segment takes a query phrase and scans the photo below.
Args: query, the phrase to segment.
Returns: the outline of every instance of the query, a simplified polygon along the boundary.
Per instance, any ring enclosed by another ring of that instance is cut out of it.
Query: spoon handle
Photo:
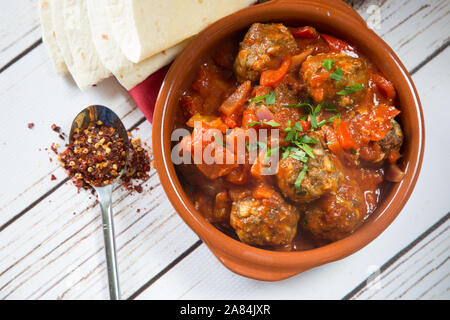
[[[116,248],[114,230],[112,208],[112,196],[113,184],[103,187],[97,189],[98,199],[101,207],[105,249],[106,255],[106,260],[108,277],[110,297],[111,300],[120,300],[120,294],[118,270],[116,255]]]

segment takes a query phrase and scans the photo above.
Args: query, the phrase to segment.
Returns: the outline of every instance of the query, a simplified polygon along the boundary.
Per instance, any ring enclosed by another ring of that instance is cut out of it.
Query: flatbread
[[[213,22],[231,13],[255,3],[255,0],[139,0],[105,0],[114,36],[126,58],[132,62],[137,63],[157,53],[167,49],[196,34]]]
[[[67,67],[65,63],[57,42],[56,37],[52,15],[52,0],[40,0],[39,5],[40,17],[43,41],[50,55],[54,69],[57,74],[63,74],[67,72]]]
[[[72,56],[65,31],[64,18],[62,14],[64,7],[63,0],[50,0],[50,4],[52,15],[53,27],[55,34],[57,44],[60,52],[67,67],[70,72],[72,72],[73,64],[73,60]]]
[[[83,90],[97,83],[111,75],[110,71],[103,65],[98,55],[92,39],[87,10],[87,0],[63,0],[64,4],[62,12],[58,12],[64,18],[64,28],[67,42],[72,58],[72,65],[69,69],[75,81],[80,89]]]
[[[104,66],[115,76],[122,86],[129,90],[144,80],[150,75],[173,60],[176,56],[184,47],[188,41],[185,41],[175,46],[144,60],[136,64],[128,60],[123,54],[112,33],[111,23],[108,17],[104,0],[89,0],[87,4],[89,21],[91,29],[92,39],[99,57]]]

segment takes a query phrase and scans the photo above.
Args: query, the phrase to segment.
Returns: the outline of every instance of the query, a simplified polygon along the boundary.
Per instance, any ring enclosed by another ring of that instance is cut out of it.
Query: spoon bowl
[[[113,300],[120,300],[120,292],[116,252],[116,248],[113,221],[112,204],[112,192],[115,186],[126,169],[126,165],[124,167],[113,182],[104,186],[92,186],[95,190],[98,196],[98,200],[101,208],[107,268],[110,297]],[[73,121],[70,132],[69,139],[71,144],[73,141],[73,135],[76,129],[84,130],[92,123],[96,123],[100,121],[105,125],[109,127],[113,127],[119,135],[119,137],[123,139],[128,159],[128,146],[129,144],[127,132],[119,117],[110,109],[104,106],[98,105],[91,105],[80,112]]]

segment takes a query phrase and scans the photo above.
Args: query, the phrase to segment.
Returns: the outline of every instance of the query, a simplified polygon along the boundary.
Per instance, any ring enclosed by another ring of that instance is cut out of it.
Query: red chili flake
[[[52,173],[51,178],[52,181],[57,179]]]
[[[52,130],[58,133],[60,133],[61,129],[62,128],[56,125],[57,124],[52,124],[51,127]]]
[[[134,186],[135,191],[139,192],[137,193],[142,193],[143,189],[141,185],[136,185],[138,186]]]
[[[137,213],[141,213],[139,212],[142,210],[138,209],[136,211]]]
[[[52,162],[54,160],[51,158],[49,158],[49,161]]]
[[[33,123],[28,123],[28,128],[31,129],[33,128],[35,124]]]
[[[56,149],[60,146],[56,143],[52,143],[51,147],[50,147],[52,151],[56,154],[58,154],[58,150]]]

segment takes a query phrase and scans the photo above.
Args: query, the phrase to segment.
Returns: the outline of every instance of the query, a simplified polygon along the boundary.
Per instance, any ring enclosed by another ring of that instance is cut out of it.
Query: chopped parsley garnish
[[[330,71],[335,62],[334,60],[330,59],[326,59],[322,61],[322,66],[328,71]]]
[[[302,132],[303,132],[303,128],[300,122],[296,122],[292,128],[297,131]]]
[[[337,108],[332,104],[328,103],[325,103],[326,107],[325,110],[331,112],[338,112]]]
[[[357,84],[347,87],[343,89],[338,92],[337,91],[337,95],[347,95],[352,94],[358,92],[362,90],[364,90],[364,88],[361,84],[357,83]]]
[[[313,149],[307,144],[305,143],[295,142],[296,145],[300,148],[310,157],[314,159],[315,159],[315,157],[313,153]]]
[[[281,148],[279,146],[272,148],[268,149],[265,156],[265,160],[266,160],[271,157],[272,153],[273,153],[279,150]]]
[[[311,107],[310,110],[309,114],[312,128],[316,128],[318,127],[317,122],[317,115],[320,111],[322,106],[324,103],[325,102],[321,102],[314,108]]]
[[[219,137],[218,138],[216,134],[214,134],[214,138],[215,142],[224,147],[226,147],[226,145]]]
[[[246,145],[247,149],[249,152],[254,150],[261,149],[261,150],[266,149],[267,146],[266,145],[264,142],[259,141],[255,143],[248,143],[247,141]]]
[[[337,82],[341,81],[344,75],[344,73],[340,67],[336,67],[338,68],[330,75],[330,78],[336,80]]]
[[[306,103],[302,103],[294,104],[286,105],[286,107],[296,108],[307,107],[312,108],[311,104],[309,103],[304,102]]]
[[[302,163],[307,163],[309,159],[304,151],[297,148],[293,148],[290,150],[290,154],[288,156],[299,161],[304,162]]]
[[[249,124],[248,123],[248,127],[252,127],[256,125],[268,125],[272,127],[278,127],[282,125],[273,120],[268,120],[270,121],[259,121],[253,122]]]
[[[301,187],[301,183],[307,171],[308,167],[309,166],[305,163],[294,184],[294,185],[296,189],[300,189]]]
[[[267,93],[264,95],[253,98],[248,101],[251,102],[256,102],[257,105],[262,103],[263,101],[261,100],[265,100],[265,104],[267,105],[271,105],[275,103],[276,99],[276,94],[275,92],[269,93],[267,89]]]
[[[336,114],[328,119],[329,120],[323,120],[318,123],[318,127],[320,127],[328,123],[332,123],[334,120],[334,119],[338,118],[339,120],[338,127],[339,125],[341,120],[340,115],[338,112],[337,114]]]

